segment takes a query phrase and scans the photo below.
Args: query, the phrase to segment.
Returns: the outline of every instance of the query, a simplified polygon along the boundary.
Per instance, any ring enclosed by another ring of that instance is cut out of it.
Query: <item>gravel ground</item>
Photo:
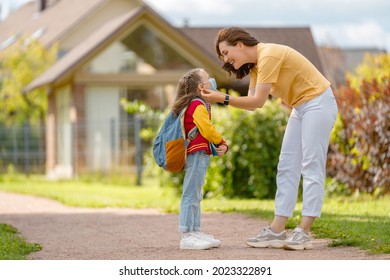
[[[366,252],[350,247],[328,247],[329,240],[319,239],[314,239],[314,250],[296,251],[288,251],[281,249],[270,249],[250,248],[243,242],[246,238],[256,235],[261,227],[266,226],[268,222],[238,214],[206,213],[202,214],[202,230],[213,235],[222,241],[221,247],[208,250],[179,250],[179,235],[177,231],[178,215],[161,213],[155,209],[121,209],[117,208],[97,209],[71,208],[47,199],[24,195],[0,192],[0,223],[10,224],[19,230],[21,234],[27,241],[43,245],[43,250],[30,254],[28,259],[41,260],[189,260],[258,260],[287,260],[291,259],[302,260],[385,260],[390,259],[390,255],[371,255]]]

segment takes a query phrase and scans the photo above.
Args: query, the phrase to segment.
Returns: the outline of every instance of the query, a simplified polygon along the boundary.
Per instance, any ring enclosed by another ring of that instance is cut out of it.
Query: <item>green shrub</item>
[[[288,113],[283,106],[278,100],[269,100],[262,109],[252,112],[238,109],[215,106],[212,111],[214,123],[222,134],[229,146],[229,152],[222,157],[212,157],[206,178],[206,183],[203,189],[206,197],[217,197],[221,196],[230,197],[261,198],[273,198],[276,190],[276,183],[275,178],[281,143],[287,121]],[[182,181],[184,177],[184,173],[166,175],[162,182],[163,186],[173,186],[181,194]]]
[[[263,108],[254,112],[248,112],[243,110],[239,110],[233,115],[232,125],[228,128],[231,132],[230,138],[231,144],[230,150],[226,157],[224,168],[222,168],[222,173],[224,189],[224,195],[231,197],[260,198],[273,198],[276,190],[276,181],[275,179],[280,149],[288,115],[282,104],[277,100],[272,100],[267,102]]]

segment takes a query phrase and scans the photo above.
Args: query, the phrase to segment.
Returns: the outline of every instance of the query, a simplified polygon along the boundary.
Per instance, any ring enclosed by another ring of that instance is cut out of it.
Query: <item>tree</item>
[[[43,123],[46,115],[47,106],[46,89],[37,89],[27,93],[26,94],[23,90],[32,80],[41,74],[51,66],[55,61],[57,57],[57,44],[47,49],[36,40],[32,40],[27,38],[23,38],[18,40],[15,44],[2,51],[0,55],[0,122],[11,124],[28,122],[36,122]]]
[[[338,100],[339,110],[339,116],[332,134],[329,157],[328,170],[330,175],[349,188],[352,192],[357,191],[379,194],[390,192],[390,55],[380,55],[375,57],[367,56],[364,63],[357,68],[354,74],[349,73],[347,86],[338,90],[336,95]]]
[[[367,53],[364,58],[364,62],[355,68],[354,72],[350,72],[345,75],[348,81],[350,86],[353,90],[358,92],[360,88],[364,82],[375,82],[379,84],[383,84],[384,80],[390,77],[390,55],[385,53],[378,55],[372,55]]]
[[[45,150],[45,121],[47,109],[47,90],[42,88],[34,90],[30,92],[24,92],[24,88],[35,78],[41,74],[56,61],[57,55],[57,44],[47,49],[36,40],[32,40],[26,37],[20,39],[0,53],[0,125],[16,128],[22,124],[27,130],[23,129],[24,133],[30,133],[29,124],[38,124],[39,142],[39,155]],[[0,148],[7,152],[9,145],[7,139],[2,139]]]

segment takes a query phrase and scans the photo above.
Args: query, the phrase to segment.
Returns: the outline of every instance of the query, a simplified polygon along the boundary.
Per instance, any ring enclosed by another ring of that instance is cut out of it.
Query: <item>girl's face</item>
[[[238,69],[248,61],[243,61],[242,49],[243,45],[240,41],[234,46],[230,45],[225,41],[219,43],[219,48],[221,55],[222,53],[224,63],[228,63],[232,65],[236,70]]]
[[[209,81],[210,77],[208,73],[205,71],[203,70],[199,72],[199,75],[201,79],[201,83],[198,86],[198,87],[200,90],[205,89],[210,89],[211,87],[211,85]]]

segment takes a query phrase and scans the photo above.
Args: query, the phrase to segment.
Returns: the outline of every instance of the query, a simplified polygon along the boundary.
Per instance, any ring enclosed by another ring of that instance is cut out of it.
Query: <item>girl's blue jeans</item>
[[[187,155],[185,170],[185,176],[183,184],[183,189],[180,207],[179,224],[179,232],[183,232],[200,231],[201,226],[200,221],[201,212],[200,203],[203,197],[202,190],[210,160],[210,156],[204,151],[198,151]]]

